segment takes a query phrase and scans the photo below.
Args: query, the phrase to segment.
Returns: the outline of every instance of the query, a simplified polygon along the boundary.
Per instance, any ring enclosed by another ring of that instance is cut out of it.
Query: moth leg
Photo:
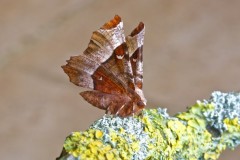
[[[132,116],[134,116],[134,115],[135,111],[134,113],[135,107],[133,104],[132,111]]]
[[[133,117],[135,114],[135,110],[136,106],[134,104],[132,107],[132,113],[131,113]]]
[[[107,115],[109,110],[108,111],[109,106],[105,112],[105,115]]]
[[[121,110],[125,107],[125,104],[121,106],[116,113],[117,116]]]
[[[110,108],[110,107],[112,104],[112,102],[110,102],[110,103],[107,107],[105,113],[105,114],[109,114]],[[111,112],[110,114],[112,114]]]

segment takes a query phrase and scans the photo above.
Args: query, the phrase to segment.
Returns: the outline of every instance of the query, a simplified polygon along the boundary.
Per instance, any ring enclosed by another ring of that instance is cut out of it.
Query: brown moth
[[[146,100],[142,91],[143,83],[143,45],[145,29],[144,25],[141,21],[138,26],[134,29],[130,35],[125,37],[123,27],[123,23],[117,14],[113,19],[106,23],[99,29],[93,33],[87,48],[81,55],[70,57],[70,60],[67,60],[67,64],[62,66],[63,70],[69,77],[71,82],[79,86],[91,89],[90,91],[86,91],[79,93],[83,98],[92,105],[104,110],[109,114],[116,115],[123,117],[129,116],[135,114],[139,114],[146,104]]]

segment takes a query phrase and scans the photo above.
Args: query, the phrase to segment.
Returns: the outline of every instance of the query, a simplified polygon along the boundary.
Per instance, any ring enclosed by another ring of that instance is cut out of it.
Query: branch
[[[181,160],[187,159],[198,160],[205,159],[210,160],[214,160],[218,158],[221,152],[227,148],[233,149],[240,144],[240,93],[229,93],[213,92],[211,98],[208,100],[199,101],[194,105],[188,108],[186,112],[179,113],[173,117],[169,116],[165,109],[160,108],[156,109],[147,109],[143,110],[142,115],[138,116],[123,118],[106,115],[92,124],[89,129],[83,132],[74,132],[65,139],[62,155],[56,160],[105,159],[109,160],[116,159],[125,159],[144,160],[142,159],[172,160],[176,159]]]

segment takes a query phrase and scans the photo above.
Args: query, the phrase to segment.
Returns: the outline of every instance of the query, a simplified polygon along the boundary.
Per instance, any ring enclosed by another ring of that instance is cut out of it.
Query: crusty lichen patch
[[[88,159],[86,158],[93,159],[103,159],[103,160],[107,158],[114,157],[114,154],[116,154],[116,150],[112,149],[113,148],[109,145],[105,145],[102,141],[102,138],[103,134],[101,131],[97,130],[90,129],[84,132],[73,132],[66,140],[64,144],[64,147],[67,152],[75,157],[80,157],[80,159]]]
[[[66,140],[64,144],[64,147],[66,151],[67,152],[75,157],[77,157],[81,159],[102,159],[113,160],[111,159],[127,160],[140,150],[140,144],[139,146],[140,141],[138,140],[134,134],[130,134],[126,132],[124,128],[119,128],[118,132],[110,128],[107,132],[96,129],[90,129],[84,132],[75,132],[70,135]]]
[[[105,116],[91,125],[89,129],[83,132],[73,132],[66,140],[64,144],[64,149],[68,155],[63,157],[62,160],[64,160],[70,157],[72,160],[87,159],[95,160],[96,159],[123,159],[127,160],[131,159],[136,160],[148,159],[155,160],[153,159],[172,160],[178,159],[185,160],[197,160],[202,159],[211,160],[215,160],[219,157],[220,153],[228,147],[233,149],[240,144],[240,126],[239,119],[240,115],[238,108],[240,105],[239,94],[233,93],[235,94],[229,93],[229,95],[217,93],[213,93],[210,100],[201,102],[199,101],[185,112],[180,113],[173,117],[171,117],[167,114],[166,109],[144,109],[141,116],[123,118],[111,116]],[[224,110],[224,116],[222,113],[222,109]],[[229,109],[228,106],[233,109],[234,110]],[[223,117],[215,117],[218,115]]]

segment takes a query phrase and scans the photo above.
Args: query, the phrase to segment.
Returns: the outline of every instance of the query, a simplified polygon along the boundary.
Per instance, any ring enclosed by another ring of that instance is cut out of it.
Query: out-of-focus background
[[[67,75],[62,71],[61,67],[70,56],[82,53],[86,48],[92,33],[116,14],[120,15],[124,21],[125,33],[129,34],[134,27],[142,20],[146,26],[146,32],[144,48],[144,92],[148,102],[147,108],[166,107],[171,115],[181,111],[185,111],[187,106],[195,103],[195,101],[209,98],[211,92],[215,90],[227,91],[235,91],[240,89],[240,8],[240,1],[236,0],[228,1],[210,0],[212,1],[180,0],[131,0],[125,1],[119,0],[111,1],[103,0],[99,1],[95,0],[49,0],[24,0],[20,1],[12,0],[0,0],[0,144],[0,158],[6,160],[41,160],[54,159],[60,154],[65,137],[73,131],[84,130],[94,121],[102,116],[104,112],[91,106],[80,97],[78,93],[83,90],[69,82]],[[234,151],[227,151],[222,154],[220,160],[228,159],[235,160],[239,159],[240,148]]]

